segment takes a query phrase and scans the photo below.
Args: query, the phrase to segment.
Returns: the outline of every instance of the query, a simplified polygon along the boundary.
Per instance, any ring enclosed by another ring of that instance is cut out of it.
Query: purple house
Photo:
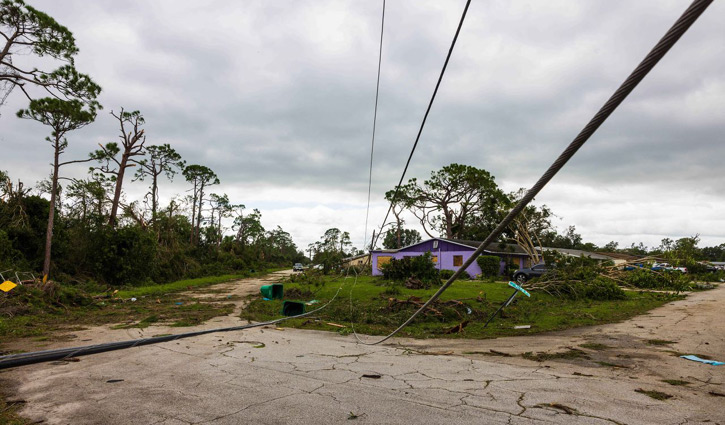
[[[372,275],[377,276],[382,275],[381,266],[391,260],[422,255],[427,252],[431,254],[431,258],[439,270],[457,270],[475,251],[481,242],[438,238],[434,238],[401,248],[390,250],[371,250],[372,262]],[[484,250],[484,255],[495,255],[501,257],[501,275],[505,272],[506,264],[512,264],[520,268],[530,267],[529,257],[518,245],[492,243]],[[466,270],[471,276],[481,275],[481,270],[477,263],[473,262]]]

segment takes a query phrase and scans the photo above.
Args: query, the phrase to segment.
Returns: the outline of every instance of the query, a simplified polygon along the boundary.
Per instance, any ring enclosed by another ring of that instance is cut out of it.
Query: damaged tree
[[[220,182],[217,176],[212,170],[205,166],[193,164],[186,167],[182,172],[186,180],[193,184],[192,193],[192,215],[191,219],[192,227],[192,232],[190,238],[190,243],[198,245],[200,232],[204,199],[204,191],[208,186],[220,184]]]
[[[36,100],[31,100],[28,109],[18,110],[17,117],[25,119],[32,119],[52,128],[51,137],[46,137],[46,141],[50,143],[54,150],[53,169],[51,181],[50,199],[43,266],[43,275],[48,277],[50,269],[52,239],[56,204],[56,197],[58,189],[59,170],[61,166],[72,163],[83,162],[88,160],[60,162],[60,157],[67,147],[68,142],[65,136],[69,132],[83,127],[93,122],[96,116],[96,110],[101,107],[95,100],[86,104],[77,100],[67,101],[55,98],[43,98]]]
[[[105,174],[111,175],[111,179],[115,182],[114,196],[112,200],[109,221],[110,227],[115,227],[117,223],[117,215],[122,191],[122,187],[126,169],[137,165],[139,161],[133,158],[145,155],[144,146],[146,139],[142,126],[146,122],[139,111],[127,112],[122,108],[119,114],[111,112],[112,116],[118,120],[120,127],[121,148],[117,143],[112,142],[107,144],[91,154],[91,158],[105,164],[95,168]],[[116,157],[121,152],[120,160]]]

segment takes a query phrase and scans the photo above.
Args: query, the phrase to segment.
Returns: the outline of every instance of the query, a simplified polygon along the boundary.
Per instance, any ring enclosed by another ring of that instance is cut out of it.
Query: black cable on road
[[[388,218],[394,203],[398,195],[400,186],[401,186],[414,153],[419,141],[427,119],[440,86],[459,35],[469,7],[472,0],[467,0],[453,39],[432,95],[421,124],[414,143],[401,176],[399,182],[396,186],[395,191],[388,210],[382,223],[381,228],[383,228]],[[380,236],[381,231],[374,239],[371,244],[371,249],[373,249],[377,240]]]
[[[375,98],[374,113],[372,133],[371,147],[369,169],[369,176],[367,202],[364,233],[363,246],[367,246],[367,237],[368,223],[370,204],[371,194],[372,174],[375,140],[377,115],[380,83],[381,67],[383,43],[385,17],[385,8],[386,2],[383,0],[382,7],[381,29],[380,34],[379,55],[377,73],[376,91]]]
[[[695,0],[615,92],[596,114],[535,184],[506,216],[462,265],[441,287],[432,297],[407,320],[394,331],[385,337],[373,343],[364,343],[369,346],[381,343],[392,337],[409,324],[444,292],[459,276],[483,251],[490,244],[502,233],[511,222],[584,144],[622,102],[699,17],[714,0]]]
[[[237,331],[276,324],[294,318],[300,318],[314,314],[325,308],[334,301],[342,289],[342,284],[334,296],[325,304],[318,308],[303,314],[289,317],[285,317],[269,321],[238,326],[197,331],[173,335],[155,337],[83,346],[8,355],[0,356],[0,370],[15,367],[56,360],[64,360],[69,358],[153,344],[166,342],[214,333]]]

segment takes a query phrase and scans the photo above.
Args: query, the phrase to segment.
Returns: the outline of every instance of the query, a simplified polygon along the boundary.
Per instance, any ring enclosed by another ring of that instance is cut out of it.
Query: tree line
[[[93,123],[103,106],[97,101],[102,89],[91,77],[76,70],[74,60],[78,50],[71,32],[48,15],[18,0],[3,0],[0,4],[0,32],[6,41],[0,52],[0,100],[4,101],[12,90],[19,89],[29,101],[27,107],[17,111],[16,117],[43,124],[48,130],[47,142],[52,153],[50,177],[31,188],[0,170],[0,269],[41,270],[43,275],[68,280],[88,278],[111,284],[126,284],[153,280],[158,282],[188,277],[252,269],[269,264],[287,264],[305,257],[282,227],[267,231],[261,224],[261,213],[254,208],[250,213],[243,204],[233,204],[225,193],[213,193],[213,187],[221,182],[214,171],[202,164],[187,164],[170,144],[147,144],[146,121],[141,111],[121,109],[110,114],[117,124],[119,132],[117,141],[100,145],[85,158],[67,160],[64,155],[73,132]],[[189,195],[173,199],[165,207],[160,204],[159,187],[180,173],[189,184]],[[38,57],[48,56],[61,64],[55,70],[42,70],[20,62],[29,52]],[[142,200],[126,201],[124,188],[136,180],[148,183],[148,189]],[[87,178],[68,178],[65,170],[68,165],[90,163]],[[230,219],[233,223],[231,230],[223,227]],[[233,236],[224,234],[233,229]]]
[[[414,229],[406,229],[402,215],[405,210],[411,213],[428,236],[452,239],[481,241],[490,233],[524,194],[525,188],[513,193],[506,193],[498,187],[494,177],[486,170],[454,163],[432,172],[430,178],[420,182],[414,177],[405,184],[385,194],[385,199],[392,204],[392,220],[379,230],[384,234],[382,241],[383,247],[389,249],[399,248],[421,241],[422,235]],[[555,214],[545,205],[540,206],[528,205],[499,238],[499,243],[517,243],[526,249],[526,245],[605,252],[616,252],[642,256],[647,255],[691,261],[725,261],[725,245],[699,248],[699,235],[673,240],[669,238],[664,238],[659,246],[649,248],[642,243],[633,243],[628,247],[620,247],[616,240],[601,246],[584,241],[573,225],[559,232],[552,223]]]

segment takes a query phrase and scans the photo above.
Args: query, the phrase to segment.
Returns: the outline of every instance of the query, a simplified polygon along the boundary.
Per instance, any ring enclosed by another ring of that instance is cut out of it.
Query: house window
[[[436,255],[432,255],[431,258],[431,260],[433,263],[437,263],[438,261],[438,256]]]
[[[463,262],[463,256],[461,255],[454,255],[453,258],[453,266],[462,266]]]
[[[377,266],[378,270],[381,270],[383,265],[390,262],[390,261],[392,257],[390,256],[379,256],[377,259]]]
[[[433,249],[437,249],[438,247],[438,242],[439,241],[435,240],[433,242]]]

